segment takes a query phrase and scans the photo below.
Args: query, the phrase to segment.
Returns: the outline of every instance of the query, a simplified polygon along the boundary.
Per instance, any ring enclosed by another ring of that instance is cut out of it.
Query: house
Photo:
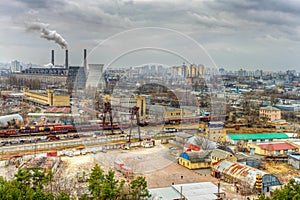
[[[211,160],[210,162],[210,157],[211,151],[207,150],[206,151],[192,152],[183,152],[180,156],[178,162],[181,165],[189,169],[195,169],[210,168]]]
[[[300,155],[289,155],[288,162],[288,163],[294,167],[296,169],[300,170]]]
[[[227,142],[231,143],[236,145],[239,141],[243,141],[246,143],[266,142],[272,141],[276,139],[287,139],[289,138],[287,134],[283,133],[253,133],[249,134],[227,134],[226,138]]]
[[[281,118],[281,110],[277,108],[271,106],[267,106],[265,107],[261,107],[259,111],[259,115],[261,120],[266,121],[271,121],[280,120]]]
[[[252,152],[259,155],[271,156],[276,155],[285,155],[293,153],[298,151],[298,148],[288,143],[284,142],[279,142],[277,143],[262,143],[252,144],[248,144],[248,148],[250,149],[250,153]]]
[[[181,199],[190,200],[207,200],[218,199],[220,196],[223,200],[226,196],[225,192],[221,189],[220,189],[218,194],[218,186],[214,184],[211,182],[200,182],[196,183],[176,184],[170,187],[149,189],[151,196],[149,199],[170,200],[177,200]]]
[[[214,149],[211,154],[211,156],[210,154],[211,162],[212,164],[217,162],[223,159],[225,159],[233,162],[237,162],[237,158],[231,153],[220,149]]]

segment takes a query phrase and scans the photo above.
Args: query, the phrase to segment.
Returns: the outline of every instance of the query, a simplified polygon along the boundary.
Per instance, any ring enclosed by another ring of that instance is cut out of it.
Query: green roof
[[[263,139],[286,139],[289,137],[284,133],[261,133],[257,134],[227,134],[227,136],[231,138],[233,140],[246,140]]]

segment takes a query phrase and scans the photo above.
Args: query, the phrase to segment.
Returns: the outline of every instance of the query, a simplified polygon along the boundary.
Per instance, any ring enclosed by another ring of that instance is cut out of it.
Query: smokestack
[[[66,49],[65,52],[65,68],[69,68],[68,59],[68,49]]]
[[[51,62],[54,67],[54,50],[52,50],[51,53]]]
[[[87,51],[88,50],[84,49],[84,56],[83,54],[84,64],[83,62],[84,71],[86,74],[87,68]]]

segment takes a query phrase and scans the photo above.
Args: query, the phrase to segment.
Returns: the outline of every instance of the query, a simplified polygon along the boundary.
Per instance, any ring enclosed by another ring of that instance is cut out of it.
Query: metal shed
[[[281,185],[277,177],[272,174],[269,174],[265,172],[249,166],[238,163],[231,162],[226,160],[221,160],[221,161],[212,166],[212,167],[213,176],[215,172],[220,173],[221,177],[222,178],[227,182],[231,183],[236,184],[238,191],[238,188],[243,188],[248,190],[243,192],[247,193],[251,193],[254,192],[256,183],[256,176],[258,175],[262,176],[262,190],[265,192],[269,192],[269,188],[270,186]]]

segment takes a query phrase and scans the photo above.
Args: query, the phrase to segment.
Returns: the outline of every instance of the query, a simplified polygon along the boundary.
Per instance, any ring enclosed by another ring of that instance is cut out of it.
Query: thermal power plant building
[[[85,48],[84,51],[83,58],[84,62],[83,66],[71,66],[69,63],[69,52],[67,49],[65,52],[65,61],[64,66],[59,66],[55,65],[55,54],[54,50],[51,50],[51,67],[30,68],[23,70],[12,70],[12,76],[19,80],[24,82],[36,80],[40,82],[42,86],[49,86],[49,85],[61,87],[66,87],[70,84],[73,84],[73,88],[80,89],[84,89],[85,87],[87,76],[87,60],[86,58],[87,52]]]

